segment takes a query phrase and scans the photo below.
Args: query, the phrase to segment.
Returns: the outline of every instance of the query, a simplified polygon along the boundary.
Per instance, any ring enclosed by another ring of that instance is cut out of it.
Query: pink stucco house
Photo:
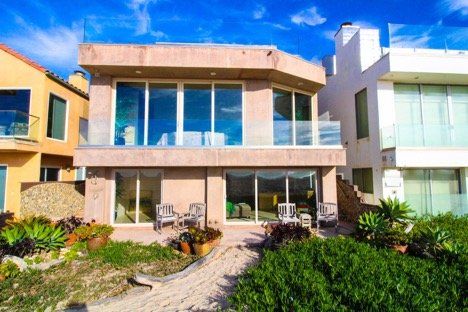
[[[79,64],[91,73],[89,121],[89,144],[76,149],[73,165],[87,167],[85,218],[115,225],[132,228],[153,226],[155,219],[155,205],[159,203],[173,203],[177,212],[186,212],[191,202],[203,202],[207,204],[206,224],[216,227],[235,225],[259,224],[266,220],[277,220],[277,203],[294,202],[300,211],[311,212],[315,210],[318,202],[337,202],[335,166],[345,166],[345,151],[341,144],[339,122],[318,120],[316,92],[325,85],[325,73],[322,67],[281,51],[271,46],[207,45],[179,44],[130,45],[114,44],[81,44],[79,48]]]

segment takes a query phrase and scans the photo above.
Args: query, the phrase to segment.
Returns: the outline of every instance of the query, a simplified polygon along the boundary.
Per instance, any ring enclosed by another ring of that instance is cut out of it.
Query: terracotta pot
[[[191,250],[190,245],[188,242],[180,242],[180,246],[183,253],[187,255],[190,255],[191,254]]]
[[[392,249],[400,253],[405,254],[407,251],[408,245],[402,245],[394,244],[393,246],[392,244]]]
[[[212,247],[216,247],[220,245],[220,238],[216,238],[218,239],[215,239],[209,242]]]
[[[75,233],[70,233],[72,234],[68,234],[68,238],[66,242],[65,241],[66,246],[70,246],[74,244],[77,241],[78,237]]]
[[[6,276],[2,274],[0,274],[0,282],[2,282],[6,280]]]
[[[106,246],[108,242],[108,237],[105,236],[103,237],[92,238],[87,241],[87,249],[90,251],[94,251]]]
[[[199,244],[195,243],[193,245],[195,253],[198,256],[204,256],[208,254],[211,251],[212,247],[210,243]]]

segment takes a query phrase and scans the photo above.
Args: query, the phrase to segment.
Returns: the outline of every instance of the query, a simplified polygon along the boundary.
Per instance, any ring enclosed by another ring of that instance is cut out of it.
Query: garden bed
[[[131,278],[138,272],[154,276],[164,276],[180,271],[197,259],[197,257],[183,255],[169,247],[164,247],[157,244],[145,245],[132,242],[115,242],[111,241],[106,247],[64,263],[45,271],[32,270],[23,272],[18,275],[0,283],[0,311],[23,310],[43,310],[49,307],[60,309],[80,305],[120,294],[132,287]]]

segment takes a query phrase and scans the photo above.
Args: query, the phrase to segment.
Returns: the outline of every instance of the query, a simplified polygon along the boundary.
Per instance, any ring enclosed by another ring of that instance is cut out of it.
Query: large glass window
[[[30,90],[6,89],[2,89],[4,90],[0,90],[0,110],[14,110],[23,112],[29,115],[30,101]]]
[[[468,86],[451,86],[451,92],[453,116],[453,126],[454,131],[453,136],[454,142],[456,146],[468,146],[468,90]]]
[[[455,169],[408,169],[403,171],[405,200],[410,204],[412,209],[419,215],[432,214],[437,214],[449,212],[458,213],[462,210],[463,200],[460,195],[460,180],[459,171]]]
[[[367,93],[367,89],[364,89],[356,94],[355,97],[356,122],[357,135],[357,139],[365,138],[369,136],[369,127],[368,116]]]
[[[177,121],[177,84],[173,83],[169,84],[157,83],[149,83],[149,99],[148,134],[148,145],[159,145],[163,146],[172,145],[176,145]]]
[[[450,129],[444,125],[449,125],[448,108],[446,86],[434,86],[422,85],[423,111],[424,137],[426,144],[432,146],[444,146],[450,139]]]
[[[184,109],[183,138],[184,145],[189,146],[211,145],[211,84],[184,84]]]
[[[293,145],[293,130],[292,125],[293,125],[292,102],[292,94],[291,92],[278,89],[273,89],[273,117],[274,145]]]
[[[226,172],[226,221],[255,221],[255,174],[253,170],[237,170]]]
[[[365,193],[369,193],[372,194],[373,192],[373,175],[372,168],[354,168],[356,169],[352,169],[353,180],[353,184],[359,187],[359,190]]]
[[[49,100],[47,132],[47,137],[60,140],[65,140],[66,126],[67,104],[65,100],[53,94],[50,94]]]
[[[155,205],[161,203],[161,184],[162,178],[161,171],[152,169],[141,170],[127,169],[116,170],[115,177],[115,200],[113,220],[115,224],[124,224],[151,223],[155,222]]]
[[[243,140],[242,125],[242,85],[236,84],[215,84],[215,110],[214,114],[215,118],[214,135],[214,145],[242,145]]]
[[[30,90],[20,90],[9,89],[5,90],[0,90],[0,136],[28,135],[29,114],[30,102]]]
[[[312,117],[311,96],[295,92],[295,127],[296,145],[313,145],[312,128]]]
[[[6,211],[5,210],[5,197],[6,185],[6,181],[7,167],[5,166],[0,166],[0,212]]]
[[[269,220],[278,220],[278,204],[283,203],[295,203],[298,213],[308,213],[314,215],[317,207],[317,191],[316,170],[299,170],[290,171],[277,169],[275,170],[239,170],[226,170],[226,222],[243,221],[256,221],[261,222]]]
[[[115,145],[144,145],[145,102],[145,82],[117,82],[116,91],[115,134]]]

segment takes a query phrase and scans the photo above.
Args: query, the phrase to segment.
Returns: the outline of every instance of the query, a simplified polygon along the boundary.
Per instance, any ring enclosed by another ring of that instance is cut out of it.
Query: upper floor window
[[[49,101],[48,115],[47,132],[47,137],[59,140],[65,140],[66,133],[67,101],[53,94],[50,94]]]
[[[16,89],[0,89],[0,136],[6,136],[27,135],[28,133],[30,101],[31,90]]]
[[[195,83],[139,82],[117,82],[116,89],[115,136],[114,141],[116,145],[158,145],[162,146],[175,145],[198,146],[227,145],[243,145],[243,131],[242,84],[236,83],[215,83],[211,82]]]
[[[313,145],[312,128],[312,101],[311,96],[303,93],[275,88],[273,90],[273,129],[274,145]]]
[[[359,92],[355,94],[355,105],[356,121],[357,139],[369,137],[369,127],[368,116],[367,93],[367,89],[364,89]]]

